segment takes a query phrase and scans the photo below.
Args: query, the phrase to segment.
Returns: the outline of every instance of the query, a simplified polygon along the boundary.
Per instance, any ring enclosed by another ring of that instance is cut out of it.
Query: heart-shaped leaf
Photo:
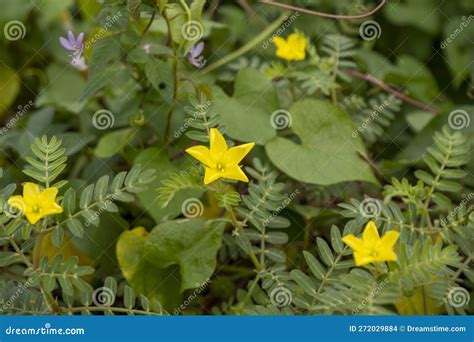
[[[121,269],[125,277],[135,291],[146,296],[157,300],[167,309],[171,309],[176,307],[181,303],[180,284],[178,270],[177,266],[171,266],[167,268],[161,268],[157,267],[148,261],[144,256],[144,246],[149,234],[143,227],[137,227],[130,231],[126,231],[121,234],[117,244],[117,258]]]
[[[363,143],[358,135],[352,137],[355,129],[349,116],[339,108],[326,101],[316,100],[304,100],[294,104],[289,110],[291,121],[291,129],[302,143],[297,143],[289,139],[278,137],[268,142],[265,147],[268,155],[271,160],[277,167],[290,176],[300,181],[309,183],[326,185],[346,181],[353,181],[357,180],[377,183],[368,165],[361,156],[365,154]]]
[[[247,142],[255,142],[261,145],[276,136],[276,132],[271,123],[271,116],[273,112],[279,109],[279,104],[277,94],[272,82],[268,79],[260,72],[252,68],[248,68],[240,71],[236,78],[233,97],[229,97],[219,87],[213,87],[213,111],[221,116],[221,122],[226,128],[226,134],[230,137],[237,140]]]
[[[179,265],[181,278],[181,290],[199,287],[209,280],[215,269],[216,265],[216,257],[218,249],[220,248],[224,225],[223,223],[210,222],[202,219],[184,219],[164,222],[153,229],[145,244],[145,256],[148,261],[155,266],[165,268],[175,265]]]

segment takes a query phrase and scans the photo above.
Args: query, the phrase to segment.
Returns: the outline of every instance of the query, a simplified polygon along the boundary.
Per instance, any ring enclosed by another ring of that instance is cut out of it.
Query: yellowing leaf
[[[429,289],[425,286],[425,305],[423,299],[423,292],[421,288],[418,288],[413,295],[409,297],[405,296],[401,297],[398,303],[395,304],[399,314],[404,315],[439,315],[443,313],[443,308],[438,305],[435,300],[428,296]],[[426,305],[426,313],[424,308]]]

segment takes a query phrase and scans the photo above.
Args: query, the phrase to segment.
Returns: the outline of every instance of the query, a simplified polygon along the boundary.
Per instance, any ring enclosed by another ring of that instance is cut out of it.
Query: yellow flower
[[[273,41],[277,48],[276,55],[281,58],[290,61],[300,61],[305,59],[305,52],[307,44],[306,38],[303,34],[299,33],[293,33],[288,36],[287,41],[283,38],[279,37],[274,37]]]
[[[33,183],[28,182],[23,185],[23,196],[17,195],[9,198],[8,203],[10,206],[19,210],[24,213],[31,224],[34,224],[44,217],[48,215],[58,214],[63,212],[63,208],[55,202],[58,191],[57,187],[48,188],[41,192],[39,186]]]
[[[247,177],[238,164],[250,151],[254,147],[255,143],[249,143],[233,147],[229,149],[223,136],[215,127],[210,130],[210,148],[201,145],[188,148],[185,151],[205,165],[205,171],[204,184],[208,184],[215,181],[220,178],[225,178],[249,182]]]
[[[376,262],[393,261],[397,261],[397,256],[393,251],[394,246],[399,237],[399,233],[393,230],[388,232],[381,238],[373,221],[369,221],[366,226],[362,235],[362,239],[356,237],[352,234],[346,236],[342,238],[342,241],[350,247],[354,252],[354,257],[356,266],[360,266]]]

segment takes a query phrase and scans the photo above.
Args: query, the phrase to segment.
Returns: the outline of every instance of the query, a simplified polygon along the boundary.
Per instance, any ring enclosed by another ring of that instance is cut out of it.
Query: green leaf
[[[147,261],[144,255],[144,250],[145,242],[148,237],[148,232],[142,227],[137,227],[132,230],[123,232],[119,238],[116,249],[117,257],[120,268],[125,278],[136,292],[142,294],[151,299],[157,299],[167,309],[178,307],[181,301],[179,274],[179,268],[175,265],[165,268],[160,268]]]
[[[181,169],[185,169],[186,167],[182,165],[178,167],[171,163],[169,160],[166,152],[158,148],[150,148],[141,152],[137,157],[134,162],[135,165],[140,164],[156,171],[156,179],[148,185],[144,191],[137,194],[141,202],[145,208],[154,219],[156,223],[158,223],[167,218],[174,218],[182,214],[182,206],[184,201],[189,198],[198,198],[202,195],[203,191],[199,189],[186,190],[178,192],[165,208],[161,208],[157,200],[158,194],[157,189],[162,186],[162,181],[169,178],[170,173],[178,172]]]
[[[322,264],[310,253],[306,251],[303,251],[303,254],[306,261],[310,269],[313,274],[317,279],[321,280],[325,278],[327,272]]]
[[[456,87],[459,87],[462,83],[465,77],[469,75],[469,73],[473,71],[472,62],[472,57],[474,53],[474,47],[472,43],[472,38],[474,35],[474,25],[470,24],[471,17],[465,16],[459,17],[451,17],[444,27],[443,41],[441,43],[441,48],[444,49],[448,61],[447,65],[451,71],[453,81]],[[452,34],[455,33],[455,39],[452,39]]]
[[[320,254],[321,258],[326,265],[331,267],[334,263],[334,257],[330,248],[326,241],[323,239],[318,237],[317,240],[317,244]]]
[[[354,139],[352,135],[354,129],[351,120],[346,113],[328,102],[317,100],[304,100],[294,104],[289,111],[292,121],[291,129],[301,141],[300,145],[287,138],[277,137],[267,143],[265,147],[268,155],[272,162],[281,170],[293,178],[307,183],[327,185],[345,181],[359,180],[377,183],[368,164],[363,160],[360,154],[365,155],[364,146],[357,135]]]
[[[220,124],[226,127],[226,134],[230,137],[239,141],[252,142],[262,145],[277,135],[275,129],[272,125],[271,118],[272,113],[280,108],[276,90],[270,79],[268,79],[260,72],[252,68],[247,68],[240,71],[236,77],[233,97],[227,96],[224,91],[217,87],[213,87],[213,112],[220,115]]]
[[[71,232],[74,236],[81,238],[82,238],[84,234],[84,230],[80,220],[73,218],[72,218],[67,221],[67,227]]]
[[[138,21],[140,20],[140,14],[141,0],[127,0],[127,9],[131,17]]]
[[[449,114],[457,110],[467,113],[467,115],[455,115],[460,119],[464,117],[466,120],[465,122],[469,121],[472,123],[468,125],[467,124],[460,126],[458,131],[467,136],[469,140],[474,141],[474,123],[474,106],[470,105],[466,105],[464,106],[452,107],[436,116],[431,120],[427,126],[412,139],[410,141],[402,152],[395,157],[400,161],[411,162],[419,160],[429,147],[433,145],[433,137],[436,131],[440,131],[444,126],[450,122]]]
[[[439,28],[443,26],[441,22],[443,18],[438,10],[439,5],[436,1],[428,0],[406,0],[408,1],[398,2],[388,7],[384,7],[384,14],[388,20],[397,25],[402,27],[409,26],[415,27],[429,34],[434,34],[438,32]],[[431,15],[427,15],[428,12]],[[421,21],[420,18],[424,18]]]
[[[50,83],[42,90],[37,99],[36,106],[39,107],[49,105],[69,111],[78,114],[84,107],[86,103],[80,100],[80,96],[84,89],[86,84],[84,80],[77,71],[71,68],[63,67],[53,64],[46,71]]]
[[[410,95],[416,99],[429,103],[433,102],[438,98],[440,91],[436,80],[430,70],[424,63],[411,56],[402,55],[397,62],[397,67],[392,68],[390,72],[388,72],[384,80],[386,83],[399,85],[399,86],[407,89],[410,93]]]
[[[14,252],[7,252],[1,251],[0,254],[0,267],[5,267],[10,265],[16,263],[22,262],[22,259],[18,253]]]
[[[99,218],[94,221],[97,222],[97,227],[92,221],[89,226],[85,227],[85,235],[81,238],[73,236],[71,240],[74,246],[79,250],[91,258],[98,265],[100,265],[102,271],[106,274],[112,274],[116,269],[117,265],[115,249],[116,245],[112,242],[116,241],[121,233],[128,228],[129,224],[121,217],[118,215],[104,211],[102,212],[97,212]]]
[[[179,264],[181,277],[181,291],[188,289],[198,287],[209,280],[215,269],[216,265],[216,257],[218,249],[220,248],[224,225],[223,223],[206,223],[206,220],[200,219],[185,219],[165,222],[154,228],[145,244],[145,256],[147,261],[158,267],[164,268]]]
[[[128,144],[132,141],[135,135],[136,131],[134,128],[124,128],[108,133],[101,137],[94,151],[98,158],[107,158],[112,156],[120,151]]]
[[[166,14],[169,20],[171,31],[171,37],[177,45],[184,45],[184,51],[186,51],[198,41],[201,39],[204,34],[204,26],[201,19],[202,12],[206,1],[204,0],[194,0],[190,7],[191,18],[188,18],[186,13],[180,4],[168,4],[166,7]],[[182,34],[185,31],[189,33],[186,36]],[[186,28],[186,23],[193,23]],[[165,5],[160,4],[160,9]]]
[[[170,99],[173,95],[174,79],[172,70],[171,66],[168,62],[155,58],[150,57],[147,61],[145,65],[145,74],[147,78],[155,89],[159,92],[162,98],[166,100]]]

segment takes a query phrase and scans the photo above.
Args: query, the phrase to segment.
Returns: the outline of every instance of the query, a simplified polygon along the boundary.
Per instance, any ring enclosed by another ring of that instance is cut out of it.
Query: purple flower
[[[81,32],[77,37],[77,39],[75,38],[73,33],[70,31],[68,31],[68,38],[60,37],[59,39],[62,46],[66,49],[72,52],[72,56],[76,57],[82,54],[83,50],[84,47],[83,42],[84,33]]]
[[[198,68],[201,68],[205,66],[206,62],[205,58],[201,54],[204,48],[204,42],[200,42],[191,48],[186,56],[187,60],[194,66]]]

